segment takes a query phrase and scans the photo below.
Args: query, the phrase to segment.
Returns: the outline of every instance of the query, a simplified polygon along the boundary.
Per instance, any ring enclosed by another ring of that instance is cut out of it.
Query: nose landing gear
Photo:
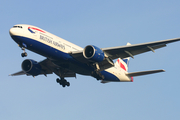
[[[22,57],[26,57],[27,55],[26,51],[25,53],[25,48],[22,48],[23,52],[21,55]]]
[[[62,84],[62,87],[68,86],[69,88],[70,84],[68,81],[63,78],[59,79],[58,77],[56,80],[57,84],[58,82],[61,86]]]
[[[21,55],[22,57],[26,57],[27,55],[26,51],[25,53],[22,53]]]

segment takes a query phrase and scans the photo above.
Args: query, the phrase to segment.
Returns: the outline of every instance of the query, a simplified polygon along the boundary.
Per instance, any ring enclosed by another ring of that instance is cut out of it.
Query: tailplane
[[[157,70],[145,71],[137,72],[127,73],[126,75],[130,77],[140,76],[145,75],[157,73],[161,72],[165,72],[165,70],[161,69],[162,70]]]

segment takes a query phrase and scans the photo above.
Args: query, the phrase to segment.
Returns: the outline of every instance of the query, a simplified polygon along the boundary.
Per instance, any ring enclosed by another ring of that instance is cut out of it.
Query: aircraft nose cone
[[[9,31],[9,32],[11,36],[15,35],[16,32],[14,28],[11,28]]]

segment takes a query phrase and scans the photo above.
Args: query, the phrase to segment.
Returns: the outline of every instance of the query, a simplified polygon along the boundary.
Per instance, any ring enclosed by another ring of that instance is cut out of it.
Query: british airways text
[[[65,50],[65,46],[55,41],[54,41],[50,38],[40,35],[40,39],[48,43],[53,44],[53,45],[58,47],[64,50]]]

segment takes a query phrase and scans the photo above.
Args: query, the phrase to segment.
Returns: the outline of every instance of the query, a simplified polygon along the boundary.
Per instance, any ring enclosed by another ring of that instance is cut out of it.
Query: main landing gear
[[[56,80],[57,84],[58,82],[61,86],[62,84],[62,87],[68,86],[69,88],[70,84],[68,81],[63,78],[59,79],[58,77]]]
[[[23,52],[21,55],[22,57],[26,57],[27,55],[26,51],[25,53],[25,48],[22,48]]]

